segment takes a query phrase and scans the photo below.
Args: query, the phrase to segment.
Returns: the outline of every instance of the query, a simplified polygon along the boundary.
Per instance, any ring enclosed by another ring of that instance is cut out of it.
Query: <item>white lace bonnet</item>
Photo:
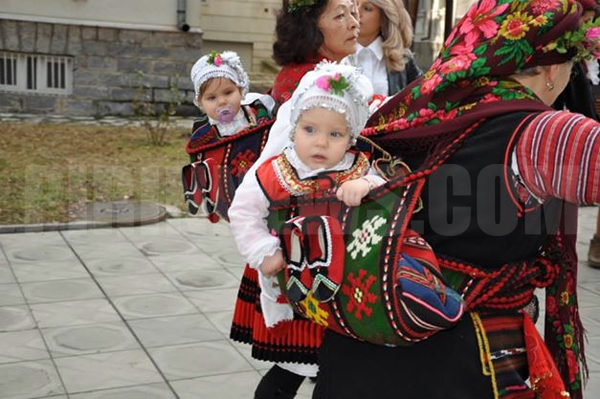
[[[373,95],[373,88],[368,78],[363,75],[359,69],[350,65],[344,65],[327,61],[323,61],[316,65],[315,69],[307,73],[301,80],[291,99],[291,115],[292,133],[302,112],[314,108],[319,107],[332,110],[345,116],[354,142],[368,120],[369,114],[368,102]]]
[[[197,100],[200,88],[206,81],[213,78],[222,77],[229,79],[233,82],[241,89],[243,98],[248,92],[249,88],[249,78],[243,67],[238,54],[232,51],[224,51],[220,53],[213,51],[211,53],[203,56],[194,64],[191,70],[191,79],[194,85],[195,92],[194,103],[198,106]]]

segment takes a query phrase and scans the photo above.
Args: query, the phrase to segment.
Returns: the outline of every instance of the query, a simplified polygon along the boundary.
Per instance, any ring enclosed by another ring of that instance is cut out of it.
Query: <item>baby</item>
[[[256,93],[249,93],[249,80],[237,54],[231,51],[220,53],[214,51],[201,57],[192,67],[191,76],[195,91],[194,102],[205,115],[194,123],[193,132],[186,146],[186,150],[190,158],[190,163],[182,168],[182,179],[185,199],[191,214],[196,214],[201,208],[213,223],[222,217],[226,218],[228,205],[235,190],[259,154],[272,122],[272,110],[274,103],[270,96]]]
[[[248,94],[249,86],[249,78],[243,67],[239,57],[235,52],[227,51],[220,53],[213,51],[209,54],[202,56],[194,65],[191,70],[191,78],[195,91],[194,104],[207,115],[208,121],[196,126],[188,147],[188,154],[191,145],[198,145],[199,140],[204,144],[225,137],[234,135],[250,127],[258,125],[272,118],[271,113],[274,103],[270,96],[253,93]]]
[[[359,205],[372,188],[382,184],[386,181],[373,172],[365,155],[352,147],[369,116],[368,102],[374,93],[371,84],[355,67],[327,62],[322,62],[304,76],[291,97],[290,133],[292,144],[279,155],[268,160],[257,168],[256,179],[245,179],[237,190],[229,211],[230,225],[239,250],[250,266],[258,269],[261,288],[261,305],[267,327],[272,327],[283,320],[290,320],[293,316],[290,305],[276,300],[280,294],[275,274],[287,266],[280,247],[279,239],[271,234],[266,221],[271,203],[275,201],[280,202],[283,198],[298,197],[333,188],[338,199],[349,206]],[[335,182],[335,187],[326,187],[331,182]]]

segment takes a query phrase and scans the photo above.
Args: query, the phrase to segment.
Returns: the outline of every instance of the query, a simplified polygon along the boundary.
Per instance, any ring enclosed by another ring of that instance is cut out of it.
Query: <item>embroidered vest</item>
[[[406,346],[425,339],[439,330],[453,326],[459,319],[463,310],[462,299],[442,283],[435,257],[426,242],[405,227],[415,207],[423,179],[390,189],[384,185],[372,191],[371,201],[364,201],[360,207],[347,207],[337,199],[332,189],[344,181],[365,175],[368,164],[361,154],[351,169],[342,172],[326,173],[307,179],[300,180],[284,155],[274,158],[259,167],[257,173],[258,182],[270,203],[268,226],[279,236],[287,268],[278,274],[281,290],[297,312],[316,323],[346,336],[382,345]]]
[[[182,180],[184,191],[184,196],[190,213],[196,214],[201,207],[212,222],[217,222],[221,217],[227,220],[227,212],[233,198],[235,191],[250,168],[258,158],[268,138],[269,130],[274,122],[265,106],[258,100],[249,105],[242,108],[250,124],[247,128],[232,136],[221,137],[217,129],[205,120],[194,125],[194,132],[186,146],[186,151],[189,155],[191,163],[182,168]]]
[[[553,199],[541,205],[523,187],[511,169],[511,156],[521,131],[514,132],[527,113],[513,113],[487,122],[475,131],[455,153],[428,178],[421,195],[425,210],[414,215],[412,225],[432,246],[438,255],[464,260],[477,264],[486,269],[495,269],[505,262],[531,260],[537,256],[539,249],[546,241],[547,235],[556,232],[561,202]],[[473,238],[477,236],[477,246],[473,245]],[[485,153],[486,157],[471,155]]]

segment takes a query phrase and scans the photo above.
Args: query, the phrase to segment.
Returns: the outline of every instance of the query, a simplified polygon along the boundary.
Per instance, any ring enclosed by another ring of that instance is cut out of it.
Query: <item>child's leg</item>
[[[293,399],[296,395],[298,389],[306,377],[283,368],[278,365],[274,365],[261,380],[256,389],[254,399]]]

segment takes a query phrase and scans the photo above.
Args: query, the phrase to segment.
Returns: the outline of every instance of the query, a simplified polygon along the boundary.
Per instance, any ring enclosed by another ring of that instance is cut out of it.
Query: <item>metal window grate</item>
[[[60,93],[66,91],[70,91],[70,79],[72,68],[72,59],[68,57],[48,56],[39,56],[42,60],[39,64],[43,63],[46,75],[44,92]]]
[[[72,91],[73,61],[72,57],[55,56],[36,54],[27,54],[4,52],[0,52],[0,90],[21,92],[51,94],[70,94]]]
[[[33,56],[27,56],[27,89],[32,90],[37,90],[37,57]]]
[[[17,86],[17,58],[13,55],[9,53],[1,53],[0,60],[0,86]]]

